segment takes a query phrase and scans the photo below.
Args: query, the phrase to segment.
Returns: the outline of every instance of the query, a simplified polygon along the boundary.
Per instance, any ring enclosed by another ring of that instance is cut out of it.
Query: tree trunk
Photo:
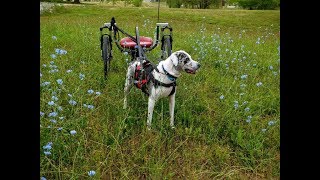
[[[75,5],[76,4],[80,4],[80,0],[74,0]]]

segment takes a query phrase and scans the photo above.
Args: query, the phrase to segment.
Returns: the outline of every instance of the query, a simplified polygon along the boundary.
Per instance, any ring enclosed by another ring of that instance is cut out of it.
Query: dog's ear
[[[170,57],[170,58],[174,66],[177,66],[178,64],[178,60],[179,62],[178,57],[179,54],[178,53],[173,55]]]

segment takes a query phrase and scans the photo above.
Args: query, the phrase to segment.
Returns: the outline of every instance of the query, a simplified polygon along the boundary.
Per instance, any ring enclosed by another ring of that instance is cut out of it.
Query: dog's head
[[[171,54],[169,58],[170,58],[176,70],[177,69],[179,71],[184,71],[191,74],[195,74],[197,70],[198,69],[200,68],[200,64],[196,61],[194,61],[188,53],[182,50],[178,51],[177,51]]]

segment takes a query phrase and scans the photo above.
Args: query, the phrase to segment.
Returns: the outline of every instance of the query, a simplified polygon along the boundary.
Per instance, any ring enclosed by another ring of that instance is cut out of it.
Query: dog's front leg
[[[154,108],[156,101],[152,96],[149,96],[148,103],[148,112],[147,127],[149,131],[151,128],[151,124],[153,113]]]
[[[174,95],[169,96],[169,105],[170,121],[170,125],[172,129],[175,128],[174,125],[174,116],[175,100],[175,94],[177,93],[172,94]]]

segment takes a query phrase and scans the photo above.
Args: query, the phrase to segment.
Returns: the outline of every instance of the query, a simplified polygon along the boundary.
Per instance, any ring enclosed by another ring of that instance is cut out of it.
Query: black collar
[[[172,81],[176,81],[177,77],[174,76],[169,73],[165,70],[163,64],[162,66],[163,70],[166,75],[167,75],[168,79]]]

